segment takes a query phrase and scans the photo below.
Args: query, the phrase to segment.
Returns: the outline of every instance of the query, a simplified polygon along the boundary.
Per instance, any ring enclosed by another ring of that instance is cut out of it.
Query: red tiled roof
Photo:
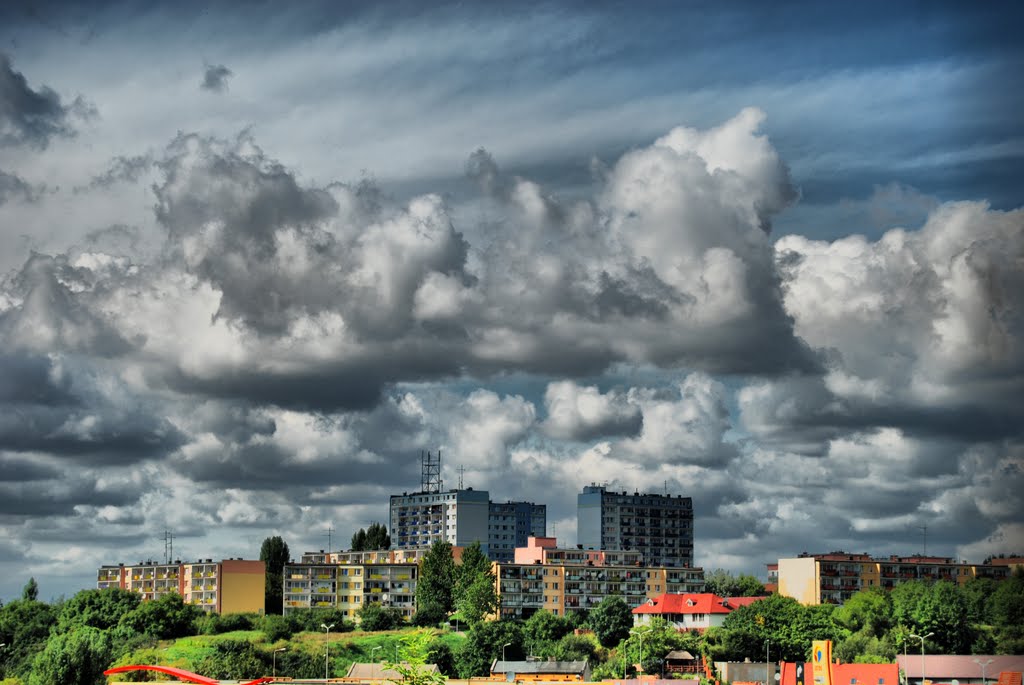
[[[677,594],[665,593],[642,604],[633,610],[633,614],[726,614],[730,613],[739,606],[747,605],[764,597],[723,598],[711,593],[699,593]]]

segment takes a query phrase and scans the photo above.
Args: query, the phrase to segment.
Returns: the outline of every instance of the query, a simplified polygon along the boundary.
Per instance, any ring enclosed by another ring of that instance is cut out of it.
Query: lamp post
[[[400,664],[399,657],[399,644],[396,642],[394,646],[395,654],[395,658],[394,663],[398,664],[399,662]]]
[[[766,639],[766,674],[765,685],[771,685],[769,675],[769,664],[770,658],[769,654],[770,644],[770,639]]]
[[[630,631],[630,635],[637,635],[639,642],[639,660],[638,664],[640,673],[644,671],[642,660],[643,653],[642,650],[642,639],[644,635],[642,632]]]
[[[980,666],[982,674],[983,681],[983,685],[986,685],[986,667],[994,660],[990,659],[983,662],[976,658],[973,658],[972,661],[976,663]]]
[[[912,634],[908,637],[921,640],[921,685],[924,685],[925,681],[925,639],[934,635],[935,633],[931,632],[923,636]]]
[[[506,661],[505,654],[505,650],[509,645],[510,647],[512,643],[505,643],[502,647],[502,661],[504,662]]]
[[[321,624],[321,626],[325,631],[326,636],[325,639],[325,681],[329,678],[329,630],[334,627],[335,624]]]
[[[380,645],[376,646],[371,649],[371,663],[372,663],[374,659],[373,654],[374,656],[375,651],[383,649],[384,648]]]
[[[276,680],[276,655],[277,653],[286,651],[287,648],[284,647],[273,650],[273,659],[272,657],[273,667],[272,675]]]

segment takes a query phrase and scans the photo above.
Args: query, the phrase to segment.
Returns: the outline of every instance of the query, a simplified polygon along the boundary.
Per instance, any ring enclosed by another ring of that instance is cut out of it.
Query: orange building
[[[265,562],[257,560],[231,559],[214,562],[211,558],[192,563],[177,561],[168,564],[148,561],[133,565],[107,565],[99,568],[97,576],[97,589],[116,587],[139,593],[144,600],[153,600],[170,593],[180,594],[186,603],[197,605],[206,612],[223,613],[253,612],[262,614],[265,609]]]

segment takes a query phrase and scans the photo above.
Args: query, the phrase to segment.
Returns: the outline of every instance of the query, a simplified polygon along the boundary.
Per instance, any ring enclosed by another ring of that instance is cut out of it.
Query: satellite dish
[[[781,679],[781,674],[777,672],[774,675],[774,680],[778,683]],[[952,685],[958,685],[957,683],[953,683]]]

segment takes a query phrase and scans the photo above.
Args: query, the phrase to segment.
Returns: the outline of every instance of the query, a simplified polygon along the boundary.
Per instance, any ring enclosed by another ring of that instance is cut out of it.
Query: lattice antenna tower
[[[464,474],[465,468],[460,465],[457,470],[459,475],[458,480],[458,490],[462,490],[464,486]]]
[[[165,556],[165,564],[170,564],[173,557],[173,543],[174,535],[170,531],[164,530]]]
[[[443,482],[441,479],[441,453],[439,449],[435,455],[428,450],[421,453],[421,491],[425,493],[440,493],[443,488]]]

